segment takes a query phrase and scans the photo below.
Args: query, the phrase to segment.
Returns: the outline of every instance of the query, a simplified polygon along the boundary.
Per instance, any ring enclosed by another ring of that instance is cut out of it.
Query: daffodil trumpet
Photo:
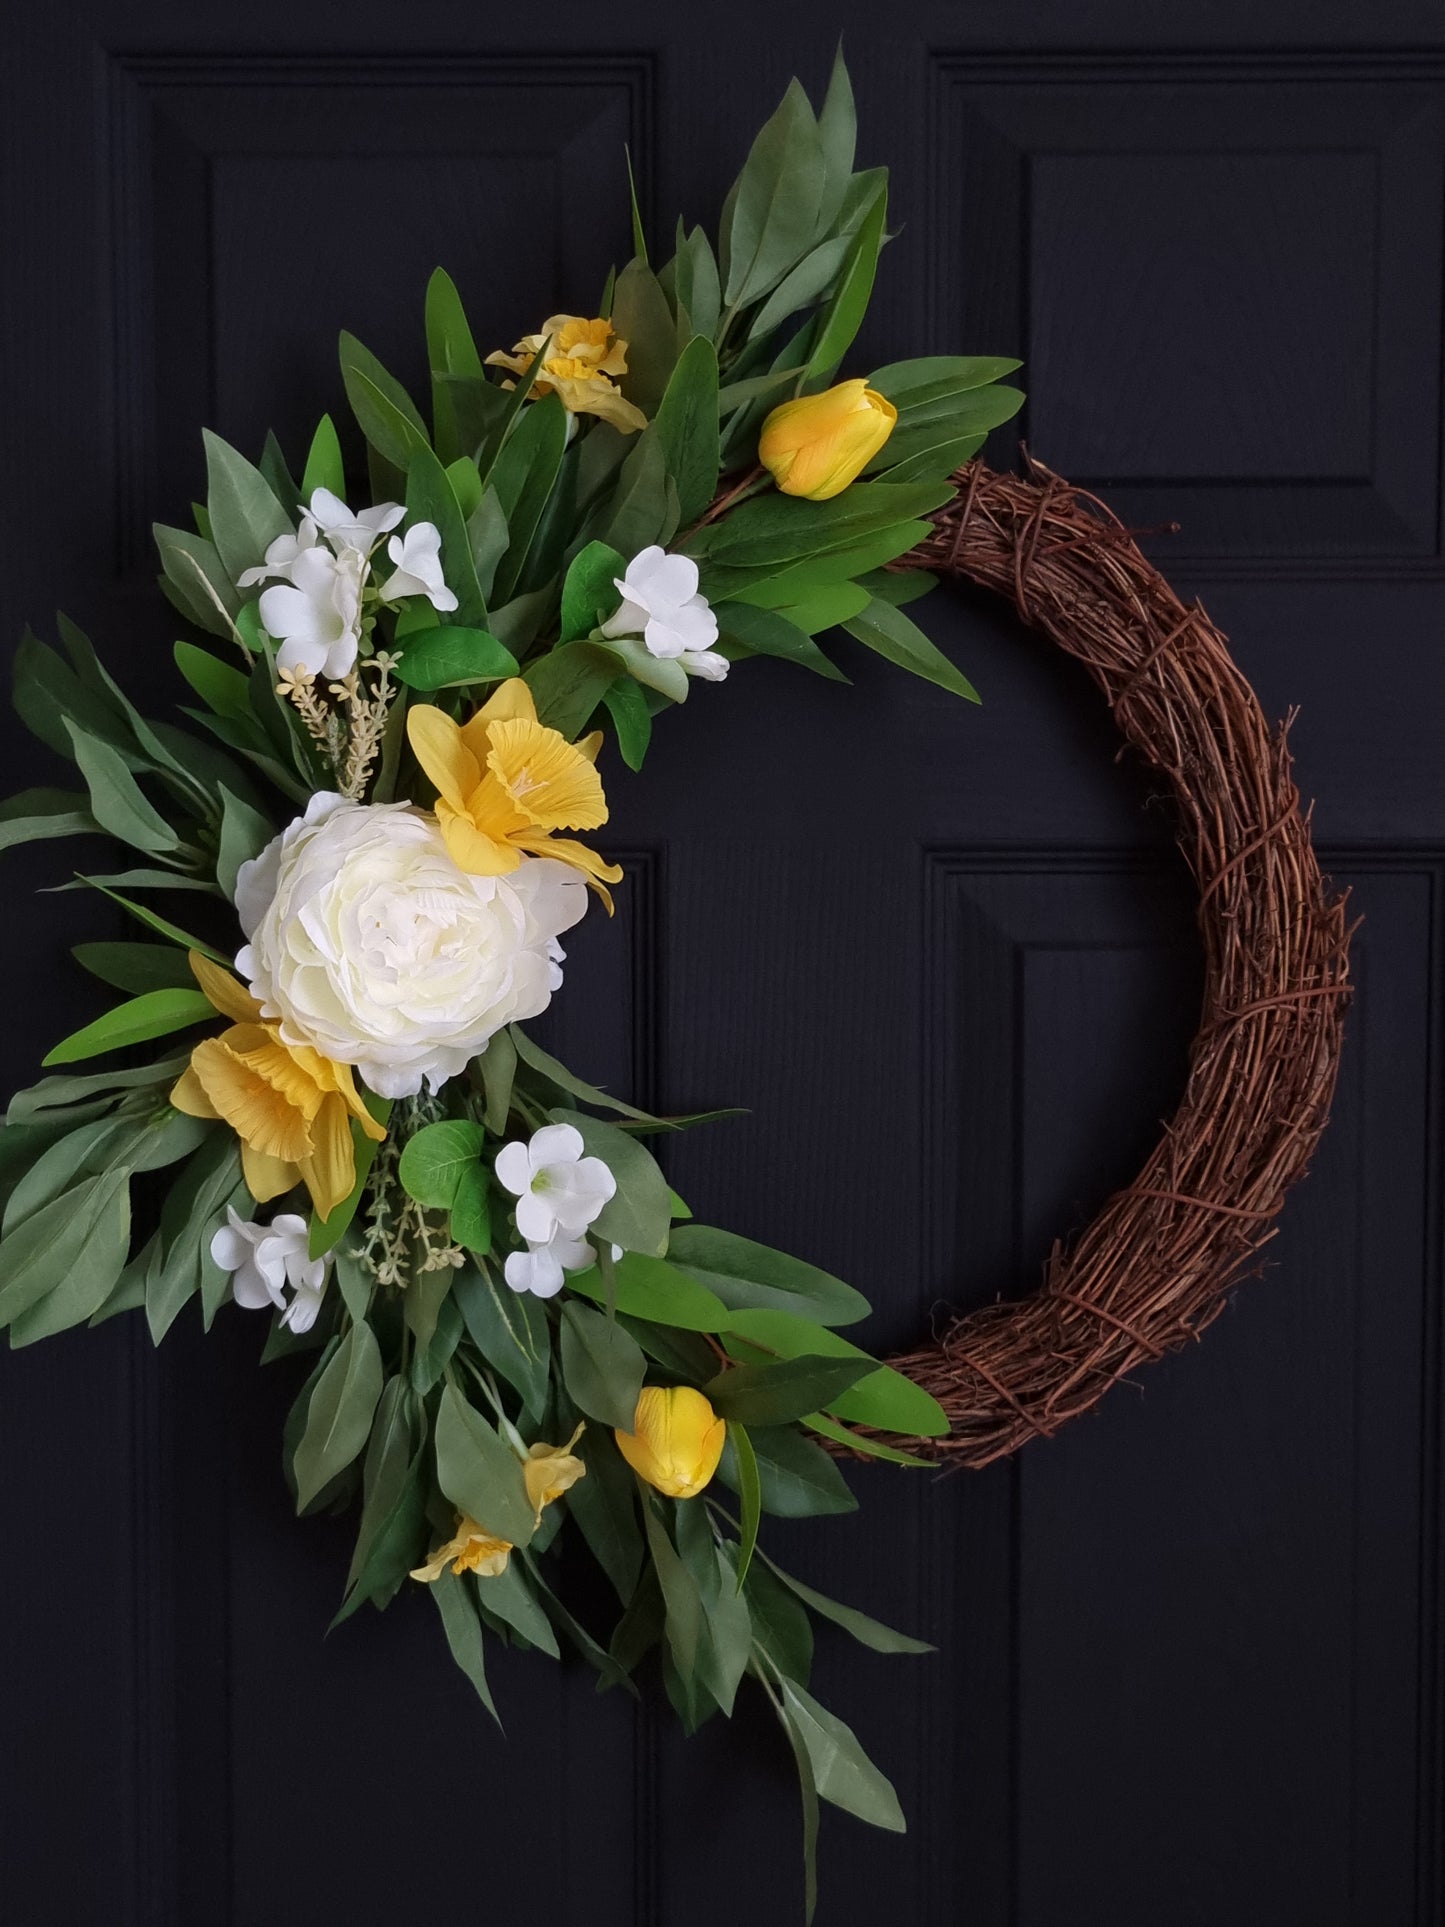
[[[560,829],[595,829],[607,821],[608,811],[601,781],[594,766],[603,737],[596,731],[575,745],[539,721],[531,690],[520,678],[503,682],[490,699],[466,724],[460,725],[434,705],[414,705],[407,713],[407,737],[419,764],[437,791],[435,814],[446,846],[458,868],[473,875],[494,876],[515,872],[525,856],[551,857],[579,871],[612,913],[612,899],[605,885],[619,881],[623,871],[580,842],[554,834]]]
[[[226,1121],[242,1140],[242,1171],[248,1190],[262,1204],[304,1183],[320,1216],[325,1217],[350,1193],[356,1180],[352,1119],[372,1141],[380,1142],[386,1135],[356,1089],[351,1067],[328,1059],[309,1046],[285,1043],[278,1024],[263,1017],[261,1004],[227,971],[193,949],[188,960],[199,987],[220,1015],[233,1019],[231,1028],[196,1045],[187,1068],[171,1091],[171,1104],[189,1116]]]

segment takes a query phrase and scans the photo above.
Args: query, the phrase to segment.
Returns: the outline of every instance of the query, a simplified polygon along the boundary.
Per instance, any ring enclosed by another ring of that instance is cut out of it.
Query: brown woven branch
[[[1285,727],[1271,733],[1255,696],[1202,607],[1186,608],[1106,506],[1032,462],[1027,478],[999,475],[977,461],[959,471],[955,501],[935,515],[935,532],[904,563],[971,580],[1006,596],[1023,619],[1084,664],[1102,692],[1126,741],[1169,782],[1179,809],[1179,840],[1198,884],[1207,980],[1184,1098],[1140,1173],[1067,1248],[1055,1246],[1037,1294],[955,1318],[937,1341],[891,1361],[942,1401],[954,1431],[924,1447],[948,1466],[982,1466],[1090,1409],[1118,1379],[1202,1334],[1269,1237],[1288,1190],[1304,1173],[1330,1111],[1349,985],[1346,903],[1323,880],[1291,773]]]

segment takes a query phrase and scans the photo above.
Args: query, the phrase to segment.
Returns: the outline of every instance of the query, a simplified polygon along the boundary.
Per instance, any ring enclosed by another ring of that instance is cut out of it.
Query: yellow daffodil
[[[559,1447],[538,1441],[530,1446],[528,1458],[522,1469],[528,1499],[534,1505],[536,1522],[540,1525],[544,1507],[560,1498],[587,1473],[586,1464],[571,1452],[584,1428],[580,1422],[566,1445]]]
[[[523,680],[512,679],[501,684],[487,704],[463,726],[432,705],[414,705],[407,713],[407,733],[413,752],[438,792],[435,813],[450,855],[461,870],[474,875],[501,875],[516,870],[524,854],[552,857],[580,871],[612,911],[611,898],[604,885],[619,880],[623,872],[577,841],[552,834],[561,828],[592,829],[605,823],[609,813],[594,763],[602,738],[596,731],[576,746],[539,722],[530,689]]]
[[[727,1427],[701,1392],[687,1386],[666,1388],[647,1385],[639,1395],[632,1433],[615,1430],[614,1437],[624,1459],[642,1479],[669,1497],[690,1498],[699,1494],[714,1476],[723,1447]]]
[[[350,1066],[327,1059],[311,1048],[283,1043],[277,1023],[262,1018],[260,1004],[234,977],[196,951],[188,957],[199,986],[219,1013],[234,1020],[230,1029],[195,1046],[189,1065],[171,1092],[172,1105],[191,1116],[226,1121],[242,1140],[242,1166],[247,1187],[258,1202],[265,1202],[304,1182],[320,1215],[325,1217],[351,1192],[355,1179],[354,1145],[349,1120],[356,1118],[368,1137],[380,1142],[386,1130],[371,1116],[356,1089]]]
[[[813,500],[827,500],[845,489],[886,442],[897,420],[897,409],[859,377],[837,385],[821,393],[797,397],[773,409],[764,422],[757,455],[782,492]]]
[[[483,1577],[498,1576],[506,1569],[513,1544],[492,1534],[468,1515],[458,1514],[454,1537],[437,1549],[423,1566],[412,1570],[410,1577],[427,1584],[436,1580],[448,1564],[456,1575],[471,1570]],[[586,1474],[586,1465],[571,1452],[584,1428],[580,1423],[564,1447],[539,1441],[531,1445],[522,1469],[528,1499],[534,1506],[538,1525],[545,1507],[559,1499]]]
[[[454,1574],[473,1570],[483,1577],[497,1576],[506,1570],[513,1544],[488,1532],[468,1515],[458,1515],[456,1532],[450,1540],[436,1550],[426,1564],[411,1571],[410,1577],[424,1583],[434,1582],[449,1563]]]
[[[595,415],[627,434],[646,427],[646,416],[620,393],[615,380],[627,372],[626,342],[615,335],[608,319],[558,315],[548,318],[540,333],[522,337],[510,355],[499,349],[486,356],[487,364],[505,367],[520,375],[528,372],[539,353],[544,354],[530,393],[538,397],[555,392],[570,413]]]

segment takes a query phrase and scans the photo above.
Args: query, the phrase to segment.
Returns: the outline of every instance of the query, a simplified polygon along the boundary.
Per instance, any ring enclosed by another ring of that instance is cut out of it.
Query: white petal
[[[568,1123],[544,1125],[534,1133],[527,1148],[530,1163],[533,1173],[558,1164],[575,1164],[582,1156],[585,1148],[583,1139],[577,1129]]]
[[[687,647],[686,635],[677,625],[677,616],[670,612],[666,617],[653,617],[648,620],[644,633],[644,642],[649,653],[658,659],[675,659],[682,656]]]
[[[298,1291],[288,1310],[282,1315],[281,1324],[290,1328],[294,1333],[301,1334],[312,1328],[319,1313],[322,1297],[320,1292],[302,1288]]]
[[[623,595],[623,600],[617,612],[600,625],[601,632],[605,637],[614,638],[644,634],[649,618],[649,611],[644,606],[627,595],[625,582],[614,579],[614,585]]]
[[[494,1170],[499,1182],[514,1195],[519,1196],[527,1191],[533,1174],[527,1145],[519,1140],[504,1145],[494,1161]]]
[[[576,1167],[576,1177],[580,1185],[605,1201],[612,1199],[616,1193],[616,1180],[608,1165],[602,1159],[592,1156],[587,1156],[580,1159]]]
[[[211,1239],[210,1252],[213,1262],[225,1271],[234,1272],[249,1260],[252,1247],[244,1232],[229,1224],[218,1229]]]
[[[680,554],[665,554],[651,568],[647,581],[648,595],[655,604],[664,603],[674,608],[679,607],[695,595],[698,589],[699,575],[697,564],[691,557]]]
[[[708,648],[718,639],[718,619],[706,599],[698,596],[681,606],[673,619],[675,628],[686,638],[686,647],[690,649]]]
[[[516,1209],[516,1222],[519,1233],[531,1243],[545,1244],[553,1233],[557,1222],[556,1215],[549,1200],[529,1190],[520,1197]]]
[[[714,651],[704,650],[684,653],[681,659],[682,666],[688,675],[719,683],[725,679],[731,666],[728,658]]]
[[[232,1280],[232,1295],[234,1302],[245,1309],[258,1309],[269,1308],[275,1303],[265,1283],[253,1267],[246,1265],[236,1271]]]
[[[639,551],[628,564],[625,571],[625,582],[619,586],[627,590],[650,587],[656,569],[665,559],[666,553],[659,544],[651,544]]]

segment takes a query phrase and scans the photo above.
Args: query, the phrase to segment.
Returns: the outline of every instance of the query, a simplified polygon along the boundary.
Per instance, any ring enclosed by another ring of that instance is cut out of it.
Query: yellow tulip
[[[632,1433],[615,1430],[614,1437],[624,1459],[642,1479],[669,1497],[690,1498],[702,1491],[714,1475],[723,1449],[726,1427],[702,1392],[686,1386],[669,1388],[646,1386],[639,1396]]]
[[[524,854],[552,857],[579,870],[611,910],[611,898],[603,884],[621,879],[622,871],[579,842],[552,834],[557,828],[599,828],[609,817],[601,782],[593,765],[602,739],[597,731],[575,746],[539,722],[530,689],[522,679],[512,679],[501,684],[487,704],[466,725],[459,725],[434,705],[414,705],[407,713],[408,742],[438,793],[435,812],[447,848],[458,868],[473,875],[500,875],[516,870]]]
[[[371,1116],[355,1087],[351,1067],[326,1058],[310,1047],[285,1044],[276,1023],[262,1018],[260,1003],[230,974],[194,950],[188,958],[197,982],[218,1013],[234,1020],[230,1029],[195,1046],[188,1067],[170,1093],[175,1108],[195,1117],[225,1120],[242,1140],[242,1173],[254,1199],[263,1203],[305,1182],[318,1213],[325,1217],[351,1192],[356,1178],[351,1118],[376,1142],[385,1138],[385,1128]]]
[[[410,1577],[424,1583],[434,1582],[449,1563],[454,1574],[473,1570],[483,1577],[497,1576],[506,1570],[513,1544],[487,1532],[480,1524],[466,1515],[459,1514],[454,1537],[435,1551],[426,1564],[411,1571]]]
[[[797,397],[773,409],[764,422],[758,448],[759,461],[771,472],[780,491],[813,500],[828,500],[846,488],[887,441],[897,420],[897,409],[859,377],[837,385],[821,393]]]
[[[519,375],[527,373],[539,353],[545,352],[530,393],[537,398],[555,392],[569,412],[591,414],[608,421],[625,434],[646,427],[646,416],[620,394],[615,378],[627,373],[626,342],[615,335],[607,319],[559,315],[548,318],[540,333],[522,337],[510,355],[498,349],[486,357],[487,364],[505,367]],[[503,385],[514,389],[515,381]]]

